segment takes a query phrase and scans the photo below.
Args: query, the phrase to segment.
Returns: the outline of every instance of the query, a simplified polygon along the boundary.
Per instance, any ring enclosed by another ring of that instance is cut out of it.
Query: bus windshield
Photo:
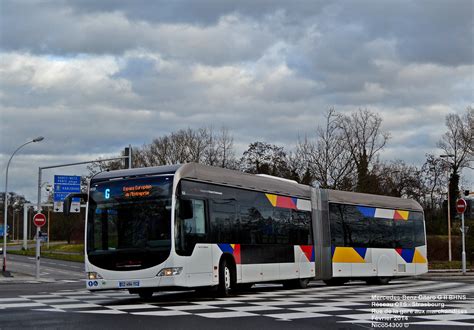
[[[171,200],[172,176],[155,176],[153,177],[137,178],[91,183],[89,202],[89,213],[87,227],[87,254],[90,262],[99,267],[111,270],[132,270],[148,268],[163,262],[169,255],[171,247]]]

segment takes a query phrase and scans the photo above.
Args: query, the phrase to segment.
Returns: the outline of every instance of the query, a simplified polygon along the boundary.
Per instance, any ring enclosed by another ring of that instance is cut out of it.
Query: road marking
[[[55,305],[51,305],[51,307],[58,309],[68,309],[83,308],[102,307],[101,305],[86,303],[73,303],[73,304]]]
[[[22,297],[24,296],[19,296],[23,298],[0,298],[0,302],[7,302],[24,301],[29,301],[28,299],[24,298]]]
[[[13,308],[26,307],[30,307],[45,306],[44,304],[40,303],[14,303],[12,304],[0,304],[0,308]]]
[[[224,318],[239,317],[258,316],[260,316],[258,314],[254,314],[246,312],[239,312],[233,311],[235,312],[223,312],[209,313],[205,313],[195,314],[195,315],[208,318]]]
[[[146,304],[132,304],[128,305],[108,305],[104,306],[104,307],[112,309],[120,310],[124,310],[143,309],[148,309],[152,308],[154,309],[158,308],[157,306]]]
[[[186,312],[180,311],[154,311],[150,312],[142,312],[130,313],[135,315],[154,316],[176,316],[183,315],[187,315],[191,314]]]

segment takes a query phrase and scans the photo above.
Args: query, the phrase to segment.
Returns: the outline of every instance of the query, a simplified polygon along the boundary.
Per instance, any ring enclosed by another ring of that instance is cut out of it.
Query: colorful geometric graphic
[[[392,219],[397,220],[408,220],[409,215],[409,211],[395,210],[394,218]]]
[[[397,248],[396,250],[399,255],[403,258],[405,262],[410,263],[427,263],[427,261],[425,257],[421,254],[421,252],[416,249],[405,249]]]
[[[299,199],[294,197],[280,196],[272,194],[265,194],[268,200],[274,208],[275,207],[285,208],[297,210],[310,211],[311,209],[311,202],[308,200]]]
[[[222,244],[217,244],[220,249],[223,253],[229,253],[233,255],[235,260],[236,264],[241,264],[241,257],[240,248],[240,244],[228,244],[220,243]]]
[[[274,208],[275,207],[286,208],[293,209],[297,209],[297,198],[288,197],[284,196],[280,196],[271,194],[265,194],[268,199]]]
[[[356,251],[364,260],[366,255],[367,249],[368,248],[357,247],[353,249]]]
[[[425,257],[419,251],[415,249],[415,253],[413,259],[413,263],[427,263],[427,261]]]
[[[395,210],[389,209],[383,209],[377,208],[375,213],[375,217],[377,218],[392,219],[394,218]]]
[[[360,253],[354,248],[350,247],[335,247],[333,254],[333,256],[332,261],[338,263],[365,263],[364,257],[362,257]],[[365,248],[361,248],[361,249],[366,251],[359,251],[365,255],[367,249]]]
[[[314,246],[312,245],[300,245],[300,247],[303,252],[307,258],[309,262],[314,262],[315,260]]]
[[[357,209],[366,217],[374,218],[375,214],[376,209],[371,207],[367,207],[357,206]]]
[[[372,218],[380,218],[398,220],[408,220],[409,216],[409,211],[399,210],[385,209],[369,207],[361,206],[357,206],[358,211],[365,217]]]
[[[403,258],[405,262],[410,263],[414,262],[413,261],[413,258],[415,253],[415,249],[408,249],[396,248],[397,253]]]

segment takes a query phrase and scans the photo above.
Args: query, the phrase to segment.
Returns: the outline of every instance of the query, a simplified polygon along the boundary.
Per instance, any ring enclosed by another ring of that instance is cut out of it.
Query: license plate
[[[119,283],[118,283],[120,288],[127,288],[136,287],[140,287],[140,281],[119,281]]]

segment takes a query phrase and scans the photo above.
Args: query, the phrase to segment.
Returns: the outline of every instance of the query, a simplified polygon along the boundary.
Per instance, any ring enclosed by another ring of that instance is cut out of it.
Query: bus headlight
[[[173,268],[165,268],[159,271],[157,275],[158,276],[175,276],[181,274],[182,271],[182,267],[175,267]]]
[[[103,277],[99,274],[95,272],[88,272],[87,275],[88,279],[90,280],[103,279]]]

